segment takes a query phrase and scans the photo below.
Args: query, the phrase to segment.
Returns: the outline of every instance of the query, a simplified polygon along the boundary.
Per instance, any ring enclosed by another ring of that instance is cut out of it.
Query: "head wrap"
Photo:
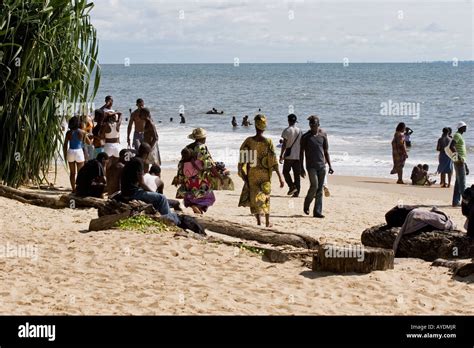
[[[261,114],[257,114],[254,119],[255,123],[255,127],[259,130],[263,131],[265,130],[267,125],[267,121],[265,115]]]

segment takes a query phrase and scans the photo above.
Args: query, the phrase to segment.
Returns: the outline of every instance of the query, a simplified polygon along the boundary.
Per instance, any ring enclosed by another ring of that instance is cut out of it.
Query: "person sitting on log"
[[[83,167],[79,170],[76,182],[76,188],[75,195],[82,197],[91,197],[102,198],[105,189],[106,183],[105,170],[109,157],[105,152],[103,153],[99,153],[96,159],[89,160]]]
[[[144,175],[144,180],[147,186],[151,188],[153,192],[157,192],[163,194],[164,187],[164,183],[161,177],[161,170],[160,166],[156,165],[152,165],[149,170],[149,172]],[[174,210],[178,211],[182,211],[179,200],[168,199],[169,204]]]
[[[134,155],[131,150],[127,149],[122,149],[119,154],[119,159],[112,158],[111,162],[107,168],[106,179],[107,177],[107,188],[108,196],[110,197],[116,192],[120,191],[120,184],[121,174],[126,162],[128,162]]]
[[[153,191],[144,181],[144,161],[149,155],[151,151],[151,146],[144,141],[139,147],[137,156],[131,159],[124,166],[121,177],[121,198],[126,201],[137,200],[152,204],[155,209],[160,213],[162,217],[170,221],[183,229],[189,229],[199,234],[205,234],[204,229],[192,218],[188,216],[179,216],[175,213],[171,211],[167,198],[162,194]]]

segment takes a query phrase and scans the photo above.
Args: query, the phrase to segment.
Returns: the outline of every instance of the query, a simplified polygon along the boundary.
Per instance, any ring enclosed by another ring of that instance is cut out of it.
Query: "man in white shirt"
[[[300,190],[300,175],[301,171],[300,158],[300,147],[302,132],[296,125],[297,119],[296,115],[290,114],[288,117],[288,122],[289,126],[282,133],[283,142],[281,150],[280,163],[283,163],[283,174],[286,182],[289,188],[289,190],[287,194],[293,197],[298,197]],[[290,173],[292,169],[294,177],[293,179]]]
[[[161,168],[157,165],[152,165],[149,171],[149,172],[144,175],[144,181],[147,186],[154,192],[157,192],[163,194],[164,184],[160,176],[161,172]]]

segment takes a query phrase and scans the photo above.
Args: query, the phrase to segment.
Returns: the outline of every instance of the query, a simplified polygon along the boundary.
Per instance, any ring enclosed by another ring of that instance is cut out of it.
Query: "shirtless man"
[[[144,136],[145,120],[140,118],[140,110],[144,107],[144,103],[143,99],[137,99],[136,103],[137,109],[132,112],[129,122],[127,132],[127,142],[130,147],[130,134],[132,129],[132,125],[134,124],[133,145],[134,148],[137,152],[140,145],[144,140]]]

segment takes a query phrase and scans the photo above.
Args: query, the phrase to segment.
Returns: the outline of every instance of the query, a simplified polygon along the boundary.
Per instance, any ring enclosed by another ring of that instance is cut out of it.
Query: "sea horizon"
[[[286,116],[290,113],[295,113],[303,130],[308,129],[306,118],[313,113],[321,116],[321,127],[328,132],[331,157],[336,174],[361,176],[394,177],[389,174],[392,165],[391,142],[396,125],[404,121],[414,132],[404,175],[409,177],[412,167],[420,163],[428,163],[432,173],[436,172],[438,162],[436,144],[443,127],[454,127],[460,119],[469,124],[474,112],[473,84],[474,64],[456,64],[440,63],[349,63],[348,67],[340,63],[247,63],[236,66],[229,64],[133,64],[126,66],[119,64],[102,65],[102,80],[93,104],[100,107],[106,94],[114,96],[114,107],[125,115],[121,135],[122,146],[126,147],[126,125],[130,109],[135,109],[136,98],[143,98],[157,126],[160,139],[159,143],[164,167],[175,168],[180,157],[180,151],[189,141],[188,136],[194,127],[202,127],[208,131],[208,145],[216,161],[223,161],[231,170],[237,167],[239,145],[254,133],[253,128],[240,127],[243,115],[253,118],[259,109],[267,116],[269,123],[266,134],[277,147],[282,130],[287,126]],[[392,106],[404,103],[417,107],[420,115],[383,114],[382,105]],[[469,127],[466,136],[469,163],[474,161],[474,134]],[[224,115],[205,115],[212,107],[224,111]],[[179,124],[179,112],[184,112],[187,122],[183,125]],[[232,116],[236,116],[239,127],[235,128],[230,125]]]

